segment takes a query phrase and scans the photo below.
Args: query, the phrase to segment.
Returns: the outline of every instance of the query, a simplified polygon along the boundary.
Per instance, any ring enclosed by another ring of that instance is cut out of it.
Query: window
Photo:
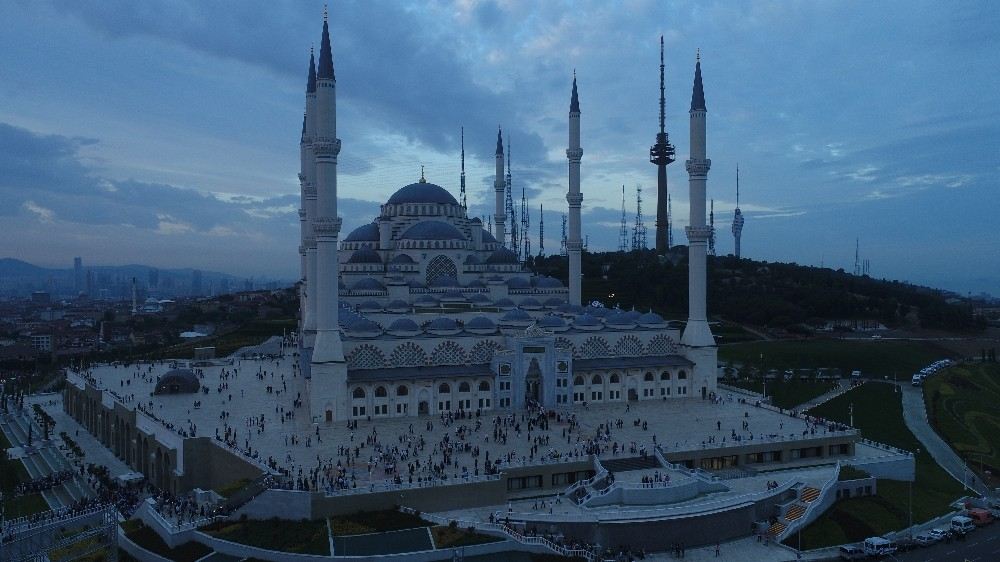
[[[490,386],[489,382],[485,381],[481,381],[479,385],[479,391],[482,392],[489,392],[490,390]]]
[[[404,385],[402,385],[397,388],[397,396],[407,396],[408,394],[408,389],[409,388]]]
[[[621,383],[620,382],[620,378],[618,374],[617,373],[613,373],[610,377],[610,383],[615,384]]]
[[[446,394],[450,393],[450,386],[446,383],[441,383],[439,386],[439,391],[438,389],[439,394]]]
[[[665,371],[661,373],[660,378],[661,381],[668,381],[672,378],[671,377],[669,372]]]
[[[574,380],[574,386],[582,386],[585,384],[584,380],[582,376],[576,376]]]
[[[382,386],[380,386],[375,389],[375,397],[378,398],[384,398],[388,396],[388,394],[386,388]]]
[[[687,379],[687,373],[683,370],[682,370],[678,372],[678,378],[679,380],[683,380]]]
[[[356,387],[353,392],[353,398],[356,399],[364,399],[366,395],[364,389],[360,387]]]
[[[470,386],[468,382],[461,382],[459,388],[459,392],[462,393],[467,393],[471,390]]]
[[[602,377],[599,375],[594,375],[591,382],[592,385],[601,385],[603,382]]]
[[[646,372],[644,376],[644,381],[649,382],[650,382],[654,381],[654,377],[653,373],[649,372]]]

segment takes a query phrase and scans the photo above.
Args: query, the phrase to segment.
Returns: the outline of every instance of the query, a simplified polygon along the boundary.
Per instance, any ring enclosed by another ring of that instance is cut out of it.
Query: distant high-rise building
[[[74,296],[78,295],[84,289],[84,275],[81,257],[74,257]]]
[[[151,268],[148,272],[148,277],[147,281],[149,289],[155,289],[159,287],[159,282],[160,274],[159,270],[155,268]]]
[[[95,293],[95,278],[93,270],[87,268],[85,276],[85,291],[88,296],[93,297]]]
[[[192,271],[191,288],[191,294],[194,296],[201,296],[203,293],[203,275],[201,270],[197,269]]]
[[[219,294],[226,294],[230,293],[230,286],[228,278],[222,278],[219,282]]]

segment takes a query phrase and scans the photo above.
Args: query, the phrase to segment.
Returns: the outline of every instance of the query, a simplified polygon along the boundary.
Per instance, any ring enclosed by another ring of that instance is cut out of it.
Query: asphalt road
[[[994,523],[987,526],[978,528],[963,539],[955,539],[950,543],[943,541],[932,546],[917,549],[885,558],[889,560],[904,562],[961,562],[965,561],[974,562],[991,562],[1000,560],[1000,524]]]

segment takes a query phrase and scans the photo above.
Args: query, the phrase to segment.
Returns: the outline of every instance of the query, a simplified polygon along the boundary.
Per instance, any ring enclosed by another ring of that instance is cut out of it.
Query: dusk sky
[[[342,235],[376,216],[379,204],[426,169],[426,178],[458,195],[460,126],[465,128],[470,215],[492,213],[493,154],[498,123],[511,141],[514,189],[526,188],[536,249],[539,204],[545,207],[545,250],[558,253],[561,215],[565,211],[567,116],[573,70],[578,75],[582,121],[583,228],[593,250],[616,249],[623,183],[631,227],[637,185],[643,186],[643,206],[652,246],[657,173],[647,156],[657,130],[659,36],[666,37],[667,130],[679,156],[667,169],[675,219],[675,243],[686,243],[688,114],[696,48],[701,50],[708,115],[709,197],[715,200],[718,254],[731,253],[736,165],[740,166],[744,257],[852,269],[857,238],[874,276],[1000,296],[1000,245],[997,214],[1000,152],[1000,5],[996,2],[710,2],[625,1],[559,2],[461,0],[454,2],[334,2],[329,9],[337,81]],[[92,265],[139,263],[162,267],[194,267],[243,275],[295,278],[298,274],[299,144],[309,50],[321,38],[322,2],[45,2],[0,0],[0,255],[47,266],[71,267],[73,255]]]

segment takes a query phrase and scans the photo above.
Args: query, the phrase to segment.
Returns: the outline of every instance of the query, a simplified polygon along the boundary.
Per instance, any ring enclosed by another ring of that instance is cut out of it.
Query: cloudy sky
[[[346,231],[372,219],[379,203],[426,169],[427,179],[458,193],[460,127],[465,127],[470,213],[484,215],[492,203],[493,150],[498,123],[512,141],[514,189],[525,188],[536,226],[538,205],[545,205],[545,250],[557,251],[566,180],[566,120],[573,69],[578,74],[583,120],[584,228],[593,249],[615,249],[623,183],[632,221],[636,186],[642,186],[650,231],[655,210],[655,169],[647,159],[656,131],[659,35],[666,43],[667,128],[680,160],[668,168],[678,243],[687,220],[687,120],[695,51],[701,48],[709,119],[709,194],[715,201],[719,253],[731,253],[730,220],[735,203],[735,168],[740,166],[744,256],[852,269],[856,238],[874,276],[1000,294],[1000,242],[996,233],[1000,160],[1000,11],[995,2],[678,2],[650,1],[536,2],[530,0],[399,2],[335,2],[330,13],[338,88],[338,136],[343,140],[339,184]],[[161,267],[192,266],[238,274],[292,278],[297,274],[298,142],[309,48],[319,41],[323,6],[317,2],[57,2],[0,0],[0,227],[0,255],[67,268],[76,254],[91,264],[144,263]]]

